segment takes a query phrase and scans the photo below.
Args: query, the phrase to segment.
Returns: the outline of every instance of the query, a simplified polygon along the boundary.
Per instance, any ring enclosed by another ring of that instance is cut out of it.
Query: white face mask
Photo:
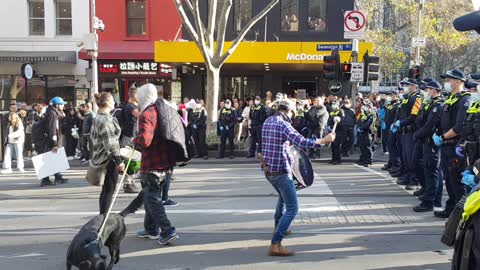
[[[403,86],[403,89],[405,94],[409,94],[410,92],[410,90],[408,86]]]
[[[303,109],[302,106],[297,106],[297,111],[299,111]]]
[[[480,101],[480,93],[478,92],[474,93],[471,93],[471,98],[472,102],[475,102]]]
[[[452,90],[452,86],[450,82],[445,82],[444,84],[444,88],[447,93],[451,93],[453,89]]]
[[[391,101],[391,97],[387,97],[386,100],[386,102],[390,103]]]
[[[197,109],[201,109],[202,107],[202,105],[201,104],[197,104],[196,107]]]
[[[230,109],[231,108],[231,104],[226,104],[225,107],[226,109]]]
[[[345,108],[350,109],[351,108],[351,104],[345,104],[345,106],[344,104]]]
[[[424,101],[429,102],[431,100],[431,96],[427,93],[429,92],[424,92],[424,96],[423,94],[424,98]]]
[[[260,101],[259,100],[255,100],[255,105],[258,105],[256,106],[260,105]]]

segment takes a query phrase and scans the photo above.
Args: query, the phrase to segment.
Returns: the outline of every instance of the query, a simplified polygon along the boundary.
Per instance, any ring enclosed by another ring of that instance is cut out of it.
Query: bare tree
[[[207,73],[206,110],[211,115],[208,119],[208,128],[211,128],[211,124],[217,121],[218,117],[217,112],[220,83],[220,72],[221,68],[228,58],[232,55],[251,28],[271,10],[280,0],[273,0],[259,13],[248,22],[242,29],[237,37],[232,42],[229,48],[225,51],[225,39],[228,21],[232,5],[232,0],[209,0],[208,9],[208,22],[206,26],[201,17],[199,4],[200,0],[178,0],[173,0],[176,6],[185,27],[198,47],[205,61]],[[186,9],[191,16],[192,20],[188,17]],[[187,9],[182,5],[182,1]]]

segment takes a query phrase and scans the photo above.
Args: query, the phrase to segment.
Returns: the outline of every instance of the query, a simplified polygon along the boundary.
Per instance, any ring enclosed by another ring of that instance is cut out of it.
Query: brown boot
[[[287,250],[286,248],[281,245],[281,243],[276,243],[278,244],[271,244],[268,255],[271,256],[279,256],[281,257],[292,256],[296,253]]]

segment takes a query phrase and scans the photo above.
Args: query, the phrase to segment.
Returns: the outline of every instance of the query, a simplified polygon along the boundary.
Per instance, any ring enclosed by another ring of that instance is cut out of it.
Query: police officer
[[[395,168],[395,167],[389,170],[390,175],[397,178],[401,177],[405,174],[406,168],[405,162],[403,158],[402,151],[402,146],[401,133],[399,132],[399,128],[394,125],[394,124],[398,119],[401,110],[403,106],[407,106],[407,104],[403,104],[403,101],[408,98],[408,94],[404,94],[402,85],[400,81],[398,85],[399,93],[397,105],[395,112],[395,116],[390,127],[390,132],[391,136],[390,136],[389,140],[392,145],[392,149],[397,149],[398,151],[396,156],[399,158],[399,167]]]
[[[464,194],[464,186],[461,184],[462,160],[457,157],[455,149],[457,144],[460,140],[463,127],[463,121],[467,111],[471,104],[471,98],[469,92],[464,91],[464,84],[466,80],[465,74],[460,69],[453,69],[440,76],[445,79],[444,88],[446,92],[450,94],[448,98],[444,103],[438,130],[432,137],[436,145],[441,146],[441,168],[443,172],[446,186],[449,197],[446,203],[446,208],[442,211],[435,211],[434,216],[442,218],[448,218],[453,210],[456,204]]]
[[[267,117],[267,110],[265,106],[261,104],[261,99],[258,95],[254,100],[254,105],[251,109],[249,115],[251,122],[250,134],[251,136],[251,142],[249,154],[246,158],[253,158],[255,155],[256,148],[259,154],[261,152],[261,143],[262,139],[261,138],[262,128],[263,124]],[[256,147],[258,142],[258,148]]]
[[[373,106],[369,100],[365,100],[360,112],[359,119],[357,123],[357,127],[358,143],[361,152],[359,161],[356,162],[360,165],[362,165],[365,167],[369,167],[373,164],[372,155],[372,144],[371,139],[372,127],[374,120],[374,115],[372,111]]]
[[[390,132],[390,128],[395,121],[398,105],[398,95],[395,93],[393,93],[390,98],[390,102],[385,106],[384,129],[388,131],[387,144],[387,149],[389,153],[389,158],[387,163],[381,168],[382,170],[395,171],[400,169],[400,156],[401,150],[397,146],[396,141],[400,139],[398,139],[398,133]]]
[[[472,81],[468,81],[465,85],[467,89],[469,89],[471,96],[472,106],[467,110],[465,119],[463,123],[462,138],[461,143],[457,146],[456,151],[457,156],[461,158],[466,157],[467,166],[472,166],[474,161],[480,158],[480,151],[479,153],[480,145],[480,94],[477,88],[478,84]]]
[[[308,107],[307,102],[306,102],[302,100],[298,100],[296,106],[296,111],[295,118],[293,122],[293,126],[302,136],[307,137],[307,132],[308,134],[307,127],[307,120],[306,116],[308,113]]]
[[[421,201],[420,205],[413,207],[414,212],[422,212],[433,211],[434,206],[441,207],[441,203],[443,186],[443,181],[441,177],[439,166],[439,158],[440,152],[439,147],[434,144],[431,138],[434,133],[434,129],[438,125],[442,111],[443,101],[441,94],[442,87],[436,80],[432,80],[424,85],[426,91],[425,100],[427,104],[425,106],[417,120],[417,124],[419,128],[414,134],[415,141],[422,144],[423,160],[423,172],[425,180],[424,189],[423,193],[420,197]]]
[[[415,166],[415,144],[413,136],[415,129],[415,120],[422,108],[423,97],[422,97],[418,88],[418,82],[414,79],[408,78],[401,82],[404,92],[408,96],[402,101],[402,105],[399,111],[397,119],[393,125],[396,128],[401,132],[401,137],[402,153],[405,171],[403,176],[398,179],[397,184],[402,185],[407,185],[406,189],[410,189],[418,184],[418,180],[416,179]]]
[[[332,159],[330,164],[335,165],[341,164],[342,148],[343,141],[341,140],[346,136],[345,127],[344,129],[345,112],[340,106],[338,101],[335,100],[331,102],[332,109],[327,123],[329,131],[333,131],[332,130],[335,124],[334,118],[339,117],[340,121],[337,125],[335,133],[340,139],[333,142],[331,146],[332,150]]]
[[[237,116],[236,112],[232,107],[231,101],[227,99],[225,102],[225,107],[220,110],[219,117],[219,126],[220,136],[221,142],[219,156],[218,154],[217,159],[224,158],[225,154],[226,141],[229,140],[230,155],[230,159],[234,158],[233,154],[234,148],[234,131],[237,120]]]
[[[202,157],[206,160],[208,157],[206,143],[206,129],[207,113],[201,102],[197,103],[195,108],[190,115],[190,124],[192,131],[192,135],[196,145],[197,153],[196,158]]]
[[[344,127],[345,133],[345,137],[343,138],[344,139],[340,138],[338,139],[342,140],[342,156],[345,157],[349,157],[349,153],[351,150],[353,146],[354,138],[354,130],[356,119],[355,113],[352,107],[351,100],[347,99],[343,101],[342,111],[343,110],[345,114],[345,117],[342,122],[342,126]]]

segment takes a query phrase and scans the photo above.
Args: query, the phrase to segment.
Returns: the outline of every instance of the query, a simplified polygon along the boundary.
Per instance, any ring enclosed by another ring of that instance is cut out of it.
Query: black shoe
[[[366,162],[362,160],[358,160],[354,162],[355,164],[362,165]]]
[[[215,158],[217,159],[223,159],[225,157],[220,155]]]
[[[423,202],[419,205],[414,207],[413,210],[413,211],[418,212],[426,212],[433,211],[434,209],[433,205],[431,203],[427,203]]]
[[[424,194],[419,195],[417,198],[419,199],[417,200],[423,201],[425,197],[424,198]]]
[[[408,179],[404,178],[399,178],[396,182],[396,184],[401,185],[408,185],[409,183]]]
[[[40,187],[49,186],[55,186],[56,184],[56,182],[53,182],[47,179],[42,179],[40,186]]]
[[[69,179],[61,177],[62,178],[55,179],[55,182],[60,184],[64,184],[68,182]]]
[[[204,160],[208,160],[209,159],[208,156],[204,156],[203,158]]]
[[[197,159],[201,157],[198,155],[196,155],[192,158]]]
[[[424,187],[421,187],[421,188],[414,192],[413,195],[418,197],[419,196],[423,195],[424,191],[425,191]]]
[[[342,163],[341,161],[332,161],[331,164],[334,165],[338,165]]]
[[[406,185],[405,190],[417,190],[418,186],[418,184],[412,183],[414,184],[410,183]]]
[[[449,217],[451,213],[450,211],[444,210],[442,211],[436,211],[434,212],[434,216],[440,218],[449,218]]]
[[[234,159],[234,156],[232,155],[228,158],[230,159]]]
[[[362,166],[367,167],[367,168],[372,166],[373,164],[374,163],[365,162],[367,163],[363,163]]]
[[[388,164],[385,164],[381,169],[382,170],[388,170],[392,167]]]

